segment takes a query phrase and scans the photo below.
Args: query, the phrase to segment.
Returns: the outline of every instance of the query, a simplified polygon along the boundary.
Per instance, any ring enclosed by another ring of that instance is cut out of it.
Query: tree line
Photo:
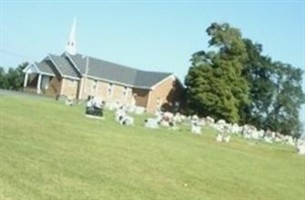
[[[207,35],[210,37],[208,50],[195,52],[191,58],[191,66],[185,79],[187,111],[191,114],[195,113],[201,116],[210,116],[216,119],[223,119],[230,123],[249,124],[253,125],[260,129],[276,131],[286,135],[291,135],[298,137],[302,132],[302,126],[299,116],[301,105],[305,103],[305,95],[302,89],[302,70],[291,65],[278,61],[273,61],[271,57],[262,54],[263,48],[262,44],[254,43],[251,39],[243,38],[239,29],[232,27],[227,23],[212,23],[206,30]]]
[[[14,68],[10,67],[6,73],[5,69],[2,67],[0,67],[0,88],[3,89],[16,90],[20,90],[23,86],[24,76],[23,69],[29,64],[26,62],[21,64],[16,68]]]

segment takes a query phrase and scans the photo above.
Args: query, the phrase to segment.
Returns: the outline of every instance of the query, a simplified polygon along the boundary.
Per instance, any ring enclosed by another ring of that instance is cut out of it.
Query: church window
[[[122,95],[124,96],[122,97],[126,97],[127,95],[128,88],[125,86],[123,89]]]
[[[92,94],[95,94],[96,92],[97,84],[97,80],[94,80],[93,84],[92,85]]]
[[[108,88],[108,97],[112,96],[113,86],[113,84],[111,83],[109,83]]]
[[[92,88],[95,89],[96,89],[97,85],[97,80],[94,80]]]

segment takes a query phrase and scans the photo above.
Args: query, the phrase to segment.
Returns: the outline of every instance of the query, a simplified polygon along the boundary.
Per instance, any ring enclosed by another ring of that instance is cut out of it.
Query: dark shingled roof
[[[52,68],[48,62],[49,61],[43,60],[42,61],[38,63],[39,62],[35,62],[35,64],[39,70],[43,73],[45,73],[55,75],[55,74]]]
[[[97,77],[111,81],[113,81],[129,85],[134,85],[134,81],[136,78],[137,70],[132,68],[127,67],[125,66],[116,64],[102,60],[90,57],[89,58],[89,66],[88,75],[92,76]]]
[[[67,54],[63,54],[62,57],[68,56],[71,60],[73,64],[75,64],[78,69],[83,75],[87,75],[98,78],[107,80],[111,82],[116,82],[127,85],[144,88],[150,88],[162,80],[171,75],[171,73],[154,72],[144,71],[122,65],[98,59],[92,57],[84,56],[80,54],[73,55]],[[86,69],[87,64],[88,65],[87,72]]]
[[[55,55],[49,54],[49,56],[52,62],[54,62],[56,69],[59,70],[59,73],[64,76],[68,76],[74,78],[79,78],[79,74],[66,57],[57,56]]]
[[[67,58],[68,57],[72,59],[72,64],[78,69],[81,74],[85,74],[86,73],[87,57],[80,55],[81,54],[72,55],[65,53],[64,53],[60,56],[63,57]]]
[[[167,77],[171,75],[171,73],[166,73],[154,72],[142,71],[138,70],[137,73],[137,75],[135,81],[134,86],[143,87],[149,87],[149,88],[153,86],[157,83],[161,81]]]

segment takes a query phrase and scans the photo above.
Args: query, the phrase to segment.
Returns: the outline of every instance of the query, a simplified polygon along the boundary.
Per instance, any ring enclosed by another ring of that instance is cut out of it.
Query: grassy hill
[[[295,150],[291,147],[277,144],[254,143],[237,138],[233,138],[230,144],[220,144],[215,142],[215,135],[212,130],[206,129],[202,135],[193,135],[186,129],[178,131],[164,129],[158,130],[145,129],[142,124],[144,117],[138,117],[136,127],[124,127],[114,122],[112,113],[106,112],[106,120],[97,120],[85,118],[83,106],[69,107],[50,99],[21,96],[2,95],[0,102],[1,117],[0,148],[0,200],[26,199],[35,200],[54,200],[58,199],[89,200],[100,199],[115,200],[121,199],[166,200],[190,200],[194,199],[207,200],[242,200],[288,200],[305,199],[305,158],[296,154]]]

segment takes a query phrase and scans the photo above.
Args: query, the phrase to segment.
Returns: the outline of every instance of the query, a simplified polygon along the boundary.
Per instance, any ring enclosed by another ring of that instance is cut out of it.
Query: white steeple
[[[75,37],[76,23],[76,18],[74,18],[73,24],[71,28],[70,35],[69,33],[69,38],[66,48],[66,52],[72,55],[75,55],[76,53],[76,41]]]

